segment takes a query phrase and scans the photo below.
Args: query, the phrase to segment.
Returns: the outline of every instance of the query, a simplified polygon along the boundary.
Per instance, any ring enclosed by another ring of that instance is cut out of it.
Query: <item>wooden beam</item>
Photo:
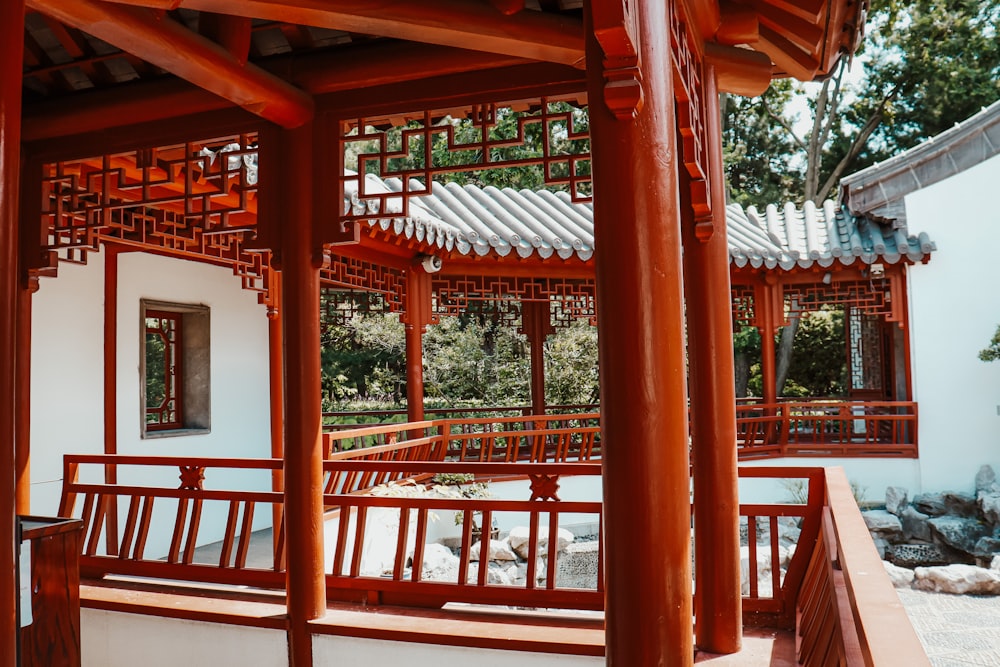
[[[756,51],[708,42],[704,45],[704,64],[715,68],[718,90],[722,92],[752,97],[763,94],[769,86],[773,76],[773,66],[769,55]]]
[[[584,63],[583,31],[581,22],[577,17],[527,11],[505,16],[488,3],[463,0],[424,0],[418,3],[407,0],[383,0],[379,2],[364,0],[111,0],[120,4],[139,5],[161,9],[183,8],[264,19],[449,46],[509,55],[582,67]]]
[[[314,95],[372,87],[421,79],[529,63],[522,58],[471,51],[449,47],[380,40],[343,50],[306,57],[282,57],[270,59],[261,64],[265,69]],[[116,86],[110,89],[75,95],[73,105],[67,105],[63,99],[38,103],[25,108],[23,140],[30,142],[106,130],[121,124],[124,117],[129,124],[149,122],[227,108],[230,102],[183,80],[176,80],[150,81]]]
[[[28,6],[112,44],[262,117],[282,127],[293,128],[311,120],[315,107],[310,95],[254,65],[244,64],[224,47],[189,30],[181,24],[143,8],[117,6],[111,3],[82,0],[28,0]]]

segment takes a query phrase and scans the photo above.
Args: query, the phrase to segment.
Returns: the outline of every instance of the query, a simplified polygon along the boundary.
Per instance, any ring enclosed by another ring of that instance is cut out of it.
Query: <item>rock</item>
[[[762,597],[770,597],[772,589],[772,567],[769,544],[762,543],[757,545],[756,556],[758,591],[758,595]],[[750,595],[749,562],[749,546],[740,547],[741,559],[740,563],[741,571],[741,590],[743,595]],[[790,558],[787,548],[779,547],[779,569],[781,563]]]
[[[931,527],[932,538],[935,542],[940,543],[967,554],[974,554],[977,541],[986,534],[986,530],[982,523],[974,519],[954,516],[938,516],[928,520],[927,524]]]
[[[979,492],[978,506],[985,521],[992,526],[996,526],[1000,525],[1000,493],[988,492]]]
[[[517,556],[509,544],[509,540],[489,540],[489,551],[487,560],[492,561],[513,561],[517,560]],[[475,542],[470,549],[470,561],[480,561],[480,556],[481,542]]]
[[[909,540],[920,540],[926,542],[931,542],[931,533],[930,528],[927,522],[929,518],[928,515],[922,513],[911,506],[907,506],[900,515],[900,519],[903,531],[904,539]]]
[[[556,586],[565,587],[595,590],[597,586],[599,545],[598,540],[569,544],[565,551],[558,555],[556,565]]]
[[[525,559],[529,558],[529,547],[530,533],[529,528],[521,526],[512,528],[508,536],[509,545],[520,558]],[[562,551],[574,541],[574,536],[570,531],[560,528],[557,532],[557,551]],[[548,528],[539,528],[537,556],[542,556],[548,553]]]
[[[956,515],[962,517],[970,517],[975,516],[977,503],[976,498],[969,494],[956,492],[946,492],[943,494],[944,503],[948,514]]]
[[[894,515],[900,516],[902,511],[908,506],[908,490],[902,487],[891,486],[886,489],[886,499],[885,497],[886,511]]]
[[[915,575],[913,570],[904,567],[900,567],[889,562],[883,561],[883,565],[888,576],[894,587],[899,588],[910,588],[913,582]]]
[[[1000,492],[1000,485],[997,484],[996,475],[994,471],[990,465],[983,465],[976,474],[975,481],[975,487],[977,494],[982,493],[990,494]]]
[[[930,544],[902,544],[893,545],[887,549],[886,560],[898,566],[911,569],[920,566],[932,566],[949,564],[946,555],[938,545]]]
[[[450,549],[441,544],[433,543],[425,545],[422,561],[421,578],[425,580],[458,582],[459,558],[452,553]]]
[[[488,584],[503,585],[512,585],[513,582],[507,571],[507,568],[503,568],[490,564],[488,567],[486,579]],[[478,583],[479,568],[483,565],[479,562],[469,563],[467,578],[467,583]]]
[[[919,567],[914,570],[915,578],[913,587],[919,590],[957,594],[996,595],[1000,593],[1000,573],[990,570],[969,565],[957,564],[953,565],[923,568]]]
[[[983,536],[976,542],[973,553],[978,557],[984,558],[989,558],[994,554],[1000,552],[1000,539],[995,536]]]
[[[989,569],[1000,572],[1000,555],[997,555],[992,558],[990,567]]]
[[[880,538],[889,542],[898,541],[902,536],[902,523],[898,517],[884,510],[870,510],[862,512],[862,516],[873,538]]]
[[[873,542],[878,554],[881,559],[886,559],[890,544],[887,540],[881,537],[877,537],[873,536],[872,538]]]
[[[942,494],[929,494],[917,494],[912,500],[912,505],[921,513],[931,516],[940,516],[947,513],[947,508]]]

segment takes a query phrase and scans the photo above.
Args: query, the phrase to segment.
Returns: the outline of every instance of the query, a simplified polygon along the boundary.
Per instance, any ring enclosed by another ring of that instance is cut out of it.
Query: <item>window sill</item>
[[[211,428],[181,428],[177,429],[173,429],[149,431],[144,431],[142,435],[142,439],[155,439],[175,437],[189,436],[206,435],[211,433]]]

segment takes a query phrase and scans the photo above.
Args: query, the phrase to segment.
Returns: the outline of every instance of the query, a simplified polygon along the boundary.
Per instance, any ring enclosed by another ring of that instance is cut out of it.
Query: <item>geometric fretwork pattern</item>
[[[881,391],[883,374],[881,325],[878,318],[851,308],[847,319],[848,329],[851,391]]]
[[[682,19],[682,12],[678,3],[674,3],[674,9],[668,13],[676,99],[677,125],[681,140],[681,153],[684,164],[691,179],[691,196],[696,218],[703,219],[711,213],[710,191],[708,185],[709,174],[708,147],[703,113],[704,108],[700,60],[692,44],[692,37]]]
[[[368,220],[409,215],[408,198],[431,193],[436,175],[539,165],[545,184],[564,187],[575,201],[587,201],[590,181],[590,152],[589,131],[585,114],[567,104],[541,98],[516,106],[490,103],[413,114],[404,126],[386,127],[385,122],[362,117],[340,123],[339,140],[346,170],[356,173],[344,175],[345,201],[353,194],[366,202],[356,213],[354,209],[344,214],[343,220]],[[398,178],[402,184],[402,193],[372,192],[366,185],[364,174],[373,174],[383,179]],[[469,123],[454,123],[452,118],[467,118]]]
[[[732,315],[734,327],[745,326],[754,326],[756,322],[756,317],[754,307],[754,288],[751,286],[733,284],[731,288],[732,300]]]
[[[552,326],[567,326],[577,319],[587,319],[593,323],[596,318],[594,282],[590,280],[580,279],[485,276],[449,276],[433,276],[432,290],[435,295],[434,313],[438,315],[455,315],[487,309],[497,317],[513,322],[519,319],[521,302],[546,302],[550,304]]]
[[[376,293],[384,299],[386,307],[378,309],[393,312],[402,312],[407,290],[405,276],[402,270],[355,258],[336,255],[332,255],[328,265],[320,270],[320,282],[325,287],[343,290],[361,290]]]
[[[383,313],[394,312],[388,300],[378,293],[367,291],[337,289],[323,286],[321,290],[321,302],[320,316],[321,330],[325,331],[334,326],[344,326],[356,316]]]
[[[783,291],[789,314],[793,315],[816,310],[821,305],[839,305],[855,309],[859,312],[871,315],[888,315],[892,313],[891,293],[888,278],[882,277],[868,280],[835,281],[828,285],[821,282],[806,284],[785,285]]]
[[[251,133],[44,165],[43,170],[42,222],[47,233],[43,250],[54,252],[61,261],[86,263],[86,254],[105,241],[161,248],[175,255],[188,256],[230,266],[243,282],[244,288],[264,293],[269,289],[265,278],[268,253],[246,248],[256,229],[257,193],[257,137]]]

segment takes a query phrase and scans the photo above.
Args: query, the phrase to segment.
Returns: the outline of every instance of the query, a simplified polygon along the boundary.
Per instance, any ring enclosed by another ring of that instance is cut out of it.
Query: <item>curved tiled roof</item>
[[[590,259],[594,251],[593,204],[572,202],[568,193],[437,183],[429,194],[410,197],[409,215],[369,220],[367,224],[451,252],[469,255],[531,256]],[[855,263],[920,261],[936,248],[926,234],[908,237],[905,228],[895,230],[862,217],[852,216],[829,200],[818,206],[809,201],[800,209],[789,203],[780,208],[770,205],[763,212],[733,204],[726,207],[730,260],[737,267],[792,269]],[[401,180],[366,176],[366,192],[397,193],[404,189]],[[356,191],[348,191],[349,205],[356,214],[379,212],[377,201],[358,199]],[[402,200],[387,200],[389,212],[402,211]],[[411,181],[410,191],[423,189],[423,184]]]
[[[905,228],[893,229],[860,216],[852,216],[829,199],[820,206],[807,202],[799,209],[789,202],[780,208],[769,204],[762,213],[752,206],[745,210],[738,204],[727,205],[727,227],[731,262],[740,268],[745,266],[790,269],[797,267],[808,268],[816,264],[825,268],[837,262],[848,266],[856,262],[869,264],[875,262],[895,263],[903,260],[920,261],[937,248],[925,233],[909,237]]]

